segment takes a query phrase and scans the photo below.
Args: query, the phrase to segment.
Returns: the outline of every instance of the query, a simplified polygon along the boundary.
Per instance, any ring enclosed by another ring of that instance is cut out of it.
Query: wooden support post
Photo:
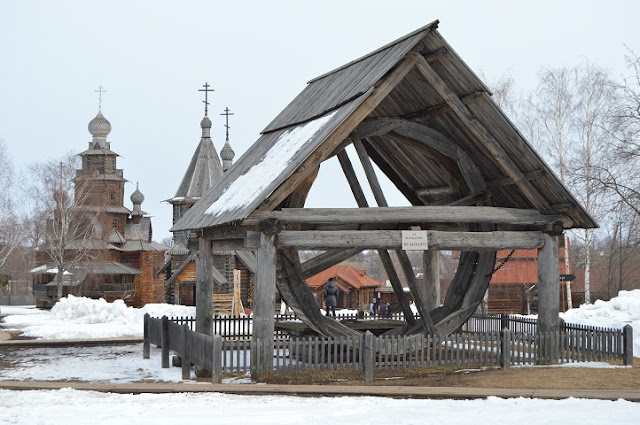
[[[370,331],[366,331],[364,338],[363,361],[363,380],[366,382],[373,382],[374,378],[374,353],[374,335]]]
[[[624,346],[623,363],[626,366],[633,366],[633,329],[631,325],[625,325],[623,329],[623,342]]]
[[[203,238],[199,238],[199,250],[196,259],[196,332],[211,336],[213,332],[213,321],[212,317],[213,309],[213,263],[212,242]]]
[[[163,316],[161,320],[161,368],[169,368],[169,321],[167,316]]]
[[[559,330],[559,293],[560,289],[559,274],[559,254],[557,241],[552,237],[544,233],[544,246],[539,250],[538,257],[538,333],[545,336],[541,339],[542,343],[538,354],[543,354],[542,362],[548,362],[554,357],[558,347],[555,346],[555,339],[551,336]]]
[[[181,350],[180,354],[181,360],[181,365],[182,379],[186,380],[190,379],[191,375],[191,368],[189,348],[189,333],[191,332],[188,325],[186,324],[182,326],[182,332],[181,339],[182,337],[181,346]]]
[[[221,335],[216,334],[213,336],[212,351],[212,359],[211,382],[218,385],[221,381],[222,373],[222,369],[223,341]]]
[[[503,328],[500,333],[501,344],[500,355],[500,364],[502,368],[510,368],[511,350],[510,344],[511,336],[511,331],[507,328]]]
[[[440,265],[439,261],[440,255],[440,251],[433,249],[423,251],[423,287],[422,287],[425,306],[429,312],[440,306]]]
[[[150,343],[149,326],[149,322],[150,316],[147,312],[144,316],[143,331],[144,338],[143,339],[143,359],[149,359],[150,357]]]
[[[272,361],[273,353],[274,331],[274,320],[276,285],[276,262],[275,235],[271,235],[261,232],[260,239],[260,246],[257,250],[257,272],[255,276],[255,295],[253,303],[253,337],[260,341],[257,352],[257,358],[258,364],[264,366],[258,369],[258,373],[264,373]]]

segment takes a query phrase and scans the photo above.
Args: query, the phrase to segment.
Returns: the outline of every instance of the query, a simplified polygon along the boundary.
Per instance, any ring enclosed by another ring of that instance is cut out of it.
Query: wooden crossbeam
[[[349,249],[331,250],[310,259],[301,264],[302,272],[302,278],[306,279],[319,273],[354,256],[361,252],[361,250],[357,249]]]
[[[277,242],[278,247],[295,247],[299,249],[305,249],[324,250],[336,248],[369,249],[402,249],[402,240],[401,231],[387,230],[361,230],[359,231],[283,231],[278,235]],[[484,232],[451,232],[435,231],[427,231],[429,248],[443,250],[491,250],[514,249],[534,249],[544,246],[543,232],[537,231],[506,231]]]
[[[337,224],[366,224],[399,223],[415,224],[422,223],[477,223],[508,224],[542,226],[563,221],[559,215],[545,215],[536,210],[480,206],[410,206],[408,207],[335,208],[291,208],[278,211],[262,212],[254,212],[244,220],[243,224],[256,225],[267,219],[276,219],[284,223]]]
[[[429,64],[422,55],[414,52],[410,54],[416,59],[416,68],[445,101],[450,107],[452,111],[462,122],[494,159],[505,174],[514,179],[515,183],[535,208],[546,213],[552,213],[551,207],[526,177],[486,128],[474,117],[467,107]]]

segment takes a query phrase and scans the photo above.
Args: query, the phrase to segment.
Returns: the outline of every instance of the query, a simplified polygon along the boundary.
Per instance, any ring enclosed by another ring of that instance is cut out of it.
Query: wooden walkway
[[[399,398],[435,399],[483,399],[489,397],[513,398],[518,397],[548,399],[565,399],[569,397],[591,399],[612,400],[623,399],[636,402],[640,401],[640,390],[578,390],[556,389],[514,389],[447,387],[387,386],[304,385],[243,384],[143,383],[119,384],[46,381],[0,381],[0,389],[17,390],[55,390],[65,388],[91,391],[134,394],[147,393],[170,393],[187,392],[192,393],[215,392],[244,395],[278,395],[301,396],[373,396]]]

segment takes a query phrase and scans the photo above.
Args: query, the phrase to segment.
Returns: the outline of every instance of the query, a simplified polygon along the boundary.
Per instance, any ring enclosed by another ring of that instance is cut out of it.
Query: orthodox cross
[[[205,99],[203,102],[205,105],[205,116],[209,115],[208,114],[208,104],[209,106],[208,97],[208,92],[212,92],[215,90],[213,89],[209,89],[209,87],[212,87],[207,83],[209,82],[205,82],[204,86],[203,84],[204,89],[197,90],[205,93]]]
[[[99,94],[99,111],[101,111],[102,93],[106,92],[101,85],[100,85],[97,90],[94,90],[94,92],[98,92]]]
[[[229,117],[230,115],[234,115],[234,113],[231,113],[228,107],[226,107],[224,111],[225,112],[219,115],[225,115],[226,125],[225,123],[226,133],[226,141],[229,141],[229,130],[230,128],[228,122],[229,124]]]

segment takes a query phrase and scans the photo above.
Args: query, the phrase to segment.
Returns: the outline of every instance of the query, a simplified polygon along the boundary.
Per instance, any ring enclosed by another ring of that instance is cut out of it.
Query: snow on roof
[[[280,137],[264,157],[244,174],[236,179],[227,187],[219,198],[206,210],[207,214],[218,216],[228,211],[241,208],[247,205],[255,198],[286,169],[300,149],[319,132],[326,123],[334,116],[337,110],[329,114],[286,131]]]

